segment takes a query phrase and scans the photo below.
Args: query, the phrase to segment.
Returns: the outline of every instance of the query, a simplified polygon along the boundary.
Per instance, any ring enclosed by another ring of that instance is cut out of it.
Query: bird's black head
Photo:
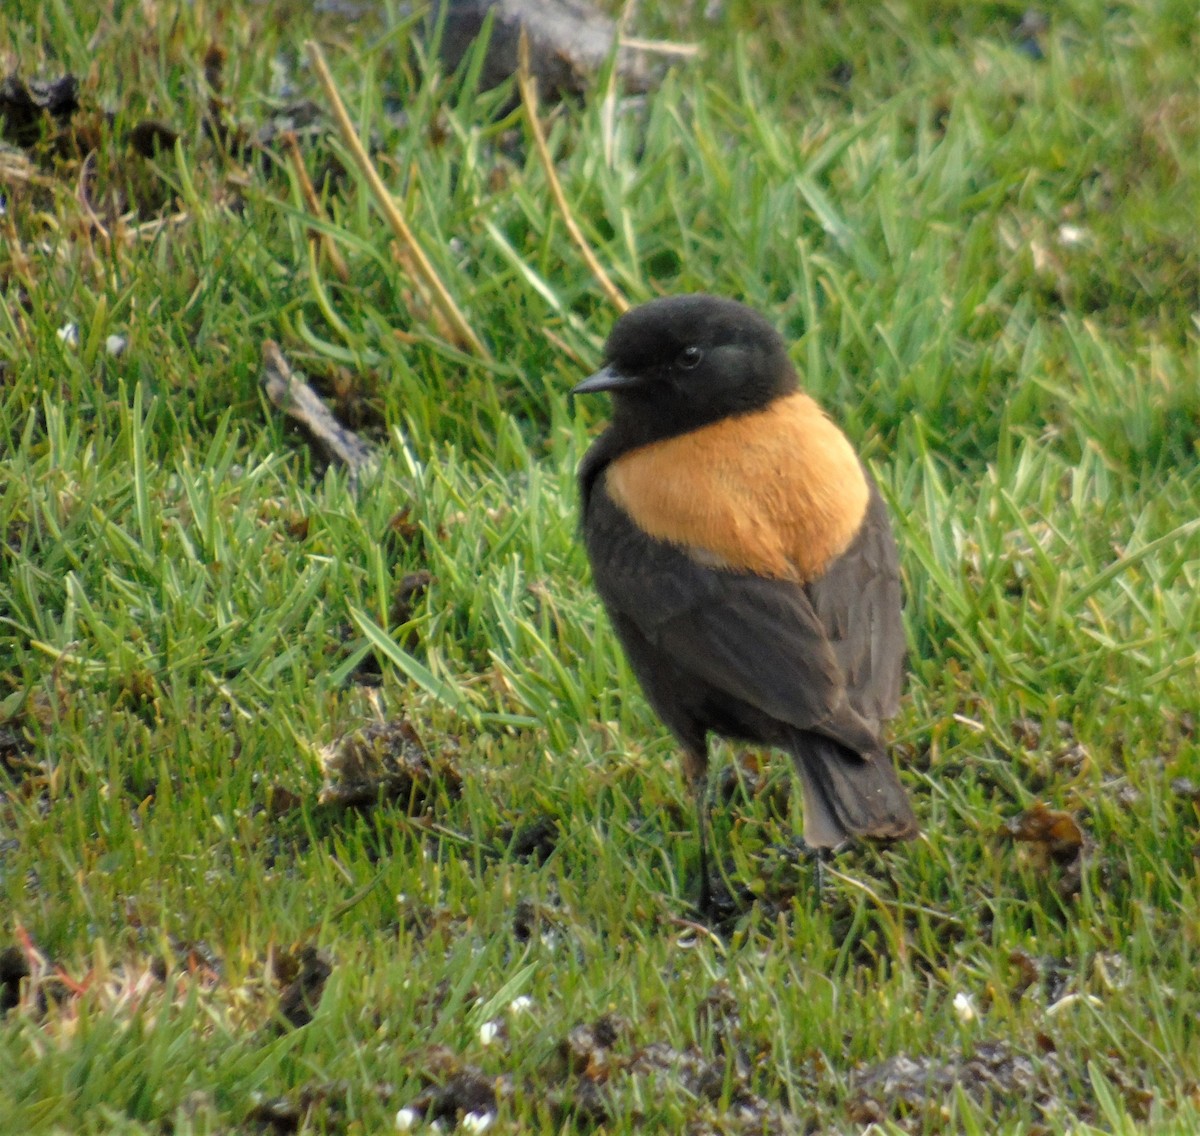
[[[781,337],[767,320],[748,307],[728,299],[702,294],[663,297],[625,313],[614,326],[605,347],[606,367],[573,388],[575,394],[609,391],[613,398],[613,427],[630,447],[695,429],[723,418],[762,409],[775,399],[796,390],[797,379]]]

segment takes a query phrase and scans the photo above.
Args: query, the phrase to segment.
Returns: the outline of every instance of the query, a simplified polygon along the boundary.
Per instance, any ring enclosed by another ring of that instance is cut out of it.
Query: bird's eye
[[[677,359],[677,364],[680,368],[688,370],[695,368],[700,362],[703,356],[703,352],[698,346],[690,345],[682,350]]]

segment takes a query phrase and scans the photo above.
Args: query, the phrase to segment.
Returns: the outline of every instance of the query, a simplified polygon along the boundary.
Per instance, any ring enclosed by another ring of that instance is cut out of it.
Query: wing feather
[[[648,538],[607,494],[599,479],[589,496],[585,529],[596,585],[607,607],[635,629],[646,646],[670,660],[673,673],[684,672],[791,728],[825,734],[863,756],[882,754],[877,724],[892,713],[899,693],[904,639],[899,617],[899,584],[886,516],[873,485],[871,506],[859,537],[821,580],[807,586],[713,567],[681,548]]]

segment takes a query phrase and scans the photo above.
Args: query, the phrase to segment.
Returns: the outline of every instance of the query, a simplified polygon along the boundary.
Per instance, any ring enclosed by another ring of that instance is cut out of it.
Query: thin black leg
[[[827,882],[825,866],[833,858],[833,850],[826,847],[820,847],[813,850],[814,862],[814,878],[817,904],[821,906],[824,902]]]
[[[695,796],[699,839],[699,864],[701,877],[699,903],[699,911],[702,918],[708,919],[714,915],[715,911],[709,867],[708,844],[708,815],[706,779],[701,777],[693,785],[693,791]]]

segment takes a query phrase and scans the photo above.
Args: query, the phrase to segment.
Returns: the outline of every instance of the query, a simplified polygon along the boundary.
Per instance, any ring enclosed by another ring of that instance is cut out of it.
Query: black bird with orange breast
[[[649,703],[684,748],[684,769],[699,802],[703,907],[709,905],[704,798],[709,734],[781,748],[792,754],[803,788],[805,842],[814,849],[833,849],[853,837],[905,840],[918,834],[915,816],[880,736],[882,724],[896,714],[904,676],[905,641],[896,548],[884,503],[844,434],[803,391],[780,336],[762,316],[737,302],[707,295],[681,295],[654,300],[621,316],[607,339],[604,368],[575,387],[573,393],[611,392],[612,424],[594,443],[581,463],[582,527],[597,589]]]

